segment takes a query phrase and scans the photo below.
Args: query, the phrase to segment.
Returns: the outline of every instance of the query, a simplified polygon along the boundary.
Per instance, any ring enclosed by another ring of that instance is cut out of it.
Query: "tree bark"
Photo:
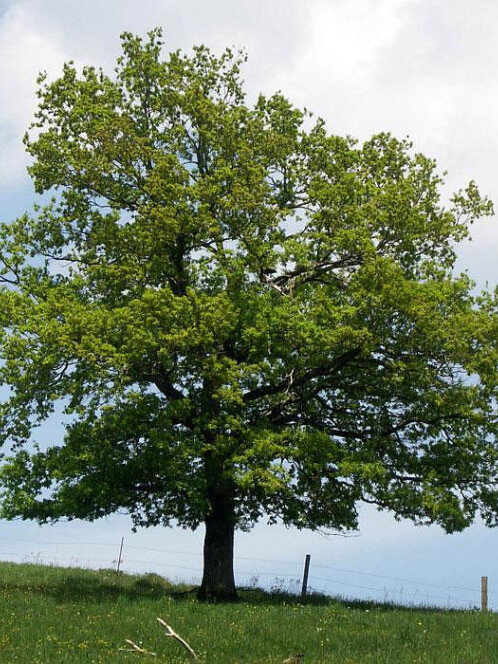
[[[210,492],[210,501],[211,509],[205,520],[204,560],[203,579],[197,595],[198,599],[206,601],[234,601],[238,598],[234,579],[233,560],[235,523],[234,499],[232,487],[222,481],[212,484]]]

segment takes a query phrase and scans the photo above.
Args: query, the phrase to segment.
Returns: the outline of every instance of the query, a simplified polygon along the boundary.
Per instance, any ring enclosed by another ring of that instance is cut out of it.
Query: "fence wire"
[[[480,604],[480,589],[467,586],[436,583],[432,581],[394,576],[382,573],[315,563],[312,556],[308,585],[309,590],[334,596],[341,595],[343,590],[349,599],[380,599],[371,597],[371,592],[381,596],[382,601],[396,601],[400,603],[444,605],[453,608],[474,608]],[[28,539],[3,539],[4,548],[9,544],[29,543],[38,546],[83,548],[104,547],[110,550],[109,556],[99,555],[92,556],[91,550],[87,555],[60,555],[56,552],[1,550],[0,557],[5,561],[42,563],[78,567],[115,567],[119,561],[120,570],[132,573],[142,571],[137,567],[146,568],[150,571],[180,571],[179,577],[190,582],[198,581],[202,574],[202,566],[198,552],[164,548],[148,547],[125,543],[122,556],[118,558],[119,542]],[[284,590],[297,591],[301,584],[303,560],[287,560],[242,556],[234,556],[235,572],[239,585],[247,585],[278,588]],[[189,557],[198,560],[192,565],[154,559],[149,554]],[[381,580],[390,584],[382,586],[369,584],[368,579]],[[489,591],[487,596],[498,604],[498,592]],[[365,578],[366,583],[358,583],[354,576]],[[251,563],[251,571],[243,570]],[[271,564],[272,569],[260,568]],[[449,591],[444,596],[440,591]],[[361,590],[361,597],[356,597]],[[139,557],[133,556],[136,551]],[[142,557],[139,552],[146,553]]]

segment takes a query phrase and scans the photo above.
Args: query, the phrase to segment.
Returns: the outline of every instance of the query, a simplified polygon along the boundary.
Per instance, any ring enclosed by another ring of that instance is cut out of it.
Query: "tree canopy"
[[[472,221],[493,211],[474,183],[442,205],[436,161],[414,152],[411,143],[384,133],[362,143],[329,133],[323,121],[295,107],[280,93],[248,102],[239,72],[246,56],[227,50],[219,57],[200,46],[189,56],[176,51],[163,60],[161,32],[155,29],[146,40],[125,32],[115,73],[67,64],[58,80],[39,79],[39,108],[24,144],[33,159],[29,169],[37,192],[51,194],[49,202],[0,227],[0,377],[6,395],[0,409],[0,432],[6,450],[0,471],[1,516],[51,521],[63,518],[95,519],[123,509],[137,526],[178,524],[191,529],[205,523],[205,570],[199,597],[234,597],[233,542],[235,528],[247,528],[262,518],[304,528],[355,529],[361,500],[421,523],[438,523],[449,532],[465,528],[478,514],[495,526],[498,514],[496,425],[498,319],[495,293],[477,293],[468,275],[454,273],[456,243],[467,237]],[[36,427],[62,409],[65,426],[64,440],[36,440]]]

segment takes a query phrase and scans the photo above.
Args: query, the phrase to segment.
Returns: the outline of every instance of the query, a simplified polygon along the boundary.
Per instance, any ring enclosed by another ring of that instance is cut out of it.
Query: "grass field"
[[[246,591],[238,604],[200,604],[188,593],[181,595],[164,580],[156,576],[118,576],[112,571],[93,571],[0,563],[0,662],[67,663],[185,662],[193,661],[178,642],[165,636],[155,619],[160,616],[195,649],[201,663],[207,664],[278,663],[296,653],[305,653],[303,664],[324,663],[364,663],[498,664],[498,615],[474,612],[416,609],[342,601],[313,596],[304,605],[289,596]],[[126,644],[128,638],[145,649],[157,653],[157,657],[120,651]]]

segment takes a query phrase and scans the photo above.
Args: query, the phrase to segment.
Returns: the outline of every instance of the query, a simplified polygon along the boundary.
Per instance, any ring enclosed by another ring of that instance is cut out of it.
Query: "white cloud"
[[[47,70],[52,77],[60,73],[63,61],[74,60],[77,65],[92,64],[113,70],[116,55],[120,52],[119,36],[124,30],[142,34],[157,26],[163,27],[166,51],[182,48],[187,51],[195,44],[204,43],[218,52],[229,46],[246,48],[251,55],[246,74],[249,80],[249,87],[261,88],[284,61],[289,67],[299,55],[299,46],[306,34],[304,17],[308,15],[299,0],[288,0],[285,4],[251,0],[234,3],[229,0],[215,0],[208,4],[200,0],[169,0],[150,0],[139,5],[133,0],[87,0],[83,3],[69,0],[11,0],[0,15],[0,83],[0,183],[4,190],[21,184],[25,179],[26,158],[21,141],[36,107],[35,80],[40,70]]]
[[[148,0],[137,5],[136,0],[85,0],[10,0],[0,19],[0,182],[4,191],[25,182],[26,157],[20,140],[35,111],[35,77],[42,68],[54,76],[59,73],[64,60],[73,59],[78,64],[100,64],[110,71],[119,50],[119,34],[126,29],[142,35],[154,26],[163,27],[167,51],[180,47],[188,51],[193,44],[204,43],[218,51],[229,45],[247,48],[250,58],[244,73],[249,92],[283,90],[296,104],[310,108],[327,120],[330,132],[349,133],[363,140],[375,132],[389,130],[400,136],[411,135],[417,149],[437,158],[442,170],[447,168],[450,189],[458,188],[474,177],[485,191],[498,200],[498,185],[495,178],[498,149],[498,78],[498,54],[492,29],[498,19],[498,5],[485,1],[477,8],[463,0],[446,0],[436,3],[426,0],[261,0],[214,0],[208,4],[201,0]],[[486,222],[475,227],[476,243],[463,252],[464,259],[478,267],[480,279],[496,280],[496,268],[490,259],[485,263],[476,259],[480,249],[498,248],[498,235]]]
[[[38,30],[34,18],[29,11],[29,3],[19,2],[6,11],[0,19],[0,131],[0,180],[3,187],[13,186],[25,177],[24,169],[26,162],[21,139],[31,120],[36,106],[35,81],[39,72],[46,69],[51,70],[62,65],[64,57],[57,42],[50,33],[43,33]]]
[[[313,4],[310,38],[306,51],[296,65],[284,72],[277,67],[275,75],[284,91],[300,106],[306,105],[326,120],[330,131],[341,134],[348,133],[363,140],[378,131],[390,131],[398,136],[410,135],[417,150],[437,159],[441,171],[447,170],[448,191],[464,187],[470,179],[476,179],[482,191],[498,202],[498,184],[496,177],[498,156],[498,50],[492,27],[498,23],[498,5],[488,2],[473,4],[458,0],[446,0],[436,3],[425,0],[355,0],[331,2],[325,0]],[[486,220],[477,224],[473,230],[474,243],[463,248],[461,265],[468,268],[480,282],[496,283],[498,276],[495,257],[498,249],[498,232],[495,225]]]

